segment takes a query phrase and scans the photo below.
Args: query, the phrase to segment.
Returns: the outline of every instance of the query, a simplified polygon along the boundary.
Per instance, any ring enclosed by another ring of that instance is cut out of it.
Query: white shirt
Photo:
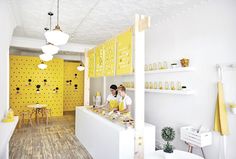
[[[115,100],[119,101],[120,96],[118,94],[116,97],[111,94],[110,93],[107,97],[107,101],[109,102],[111,100]]]
[[[127,109],[127,105],[132,105],[132,100],[128,95],[124,95],[126,96],[122,99],[122,97],[119,98],[119,103],[122,102],[124,103],[124,109]]]

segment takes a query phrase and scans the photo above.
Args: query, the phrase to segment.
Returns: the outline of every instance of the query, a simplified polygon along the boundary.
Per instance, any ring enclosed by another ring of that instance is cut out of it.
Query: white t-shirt
[[[124,103],[124,109],[127,109],[127,105],[132,105],[132,100],[128,95],[124,95],[126,96],[122,99],[122,97],[119,98],[119,103],[122,102]]]
[[[110,93],[107,97],[107,101],[109,102],[111,100],[115,100],[119,101],[120,96],[118,94],[116,97],[111,94]]]

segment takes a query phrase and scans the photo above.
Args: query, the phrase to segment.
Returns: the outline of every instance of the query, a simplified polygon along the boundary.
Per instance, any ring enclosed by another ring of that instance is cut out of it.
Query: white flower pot
[[[174,159],[174,153],[168,153],[164,152],[164,158],[167,159]]]

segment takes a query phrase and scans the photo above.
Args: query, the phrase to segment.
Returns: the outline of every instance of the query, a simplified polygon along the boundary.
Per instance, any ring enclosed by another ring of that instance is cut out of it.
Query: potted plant
[[[173,155],[172,157],[174,150],[172,149],[174,149],[173,145],[170,144],[170,142],[174,140],[175,136],[175,132],[173,128],[169,127],[166,127],[162,129],[161,135],[164,141],[166,141],[166,144],[163,145],[163,149],[165,157],[165,159],[173,159]]]

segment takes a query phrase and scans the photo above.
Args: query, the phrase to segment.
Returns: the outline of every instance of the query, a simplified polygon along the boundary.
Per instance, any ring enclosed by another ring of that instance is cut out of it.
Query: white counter
[[[88,110],[84,107],[76,107],[76,121],[75,130],[76,136],[85,147],[94,159],[134,159],[134,134],[135,132],[133,128],[129,128],[127,129],[120,125],[114,123],[102,117],[95,113]],[[155,152],[155,126],[149,124],[145,124],[144,137],[144,149],[145,153]]]
[[[0,121],[0,138],[1,136],[0,143],[0,158],[3,159],[7,159],[9,156],[9,142],[18,122],[19,118],[18,116],[15,116],[13,122],[5,123]]]

